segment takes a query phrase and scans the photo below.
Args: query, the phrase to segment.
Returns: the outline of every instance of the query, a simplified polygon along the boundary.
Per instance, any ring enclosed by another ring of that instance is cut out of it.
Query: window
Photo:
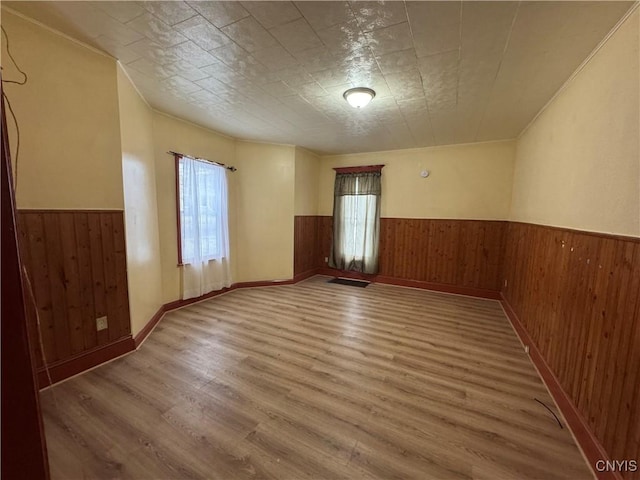
[[[228,254],[227,186],[225,168],[209,162],[178,156],[176,160],[177,195],[177,209],[179,229],[178,241],[179,264],[189,264],[225,258]]]
[[[382,165],[366,167],[336,168],[336,177],[334,195],[333,240],[329,265],[340,270],[348,270],[371,274],[377,273],[378,267],[379,221],[380,217],[381,171]]]
[[[353,258],[364,256],[365,239],[366,233],[370,223],[374,220],[377,203],[377,198],[373,195],[357,195],[345,195],[343,199],[342,210],[341,214],[344,229],[343,244],[342,248],[344,256]],[[358,192],[359,183],[357,177],[355,180],[355,188]]]

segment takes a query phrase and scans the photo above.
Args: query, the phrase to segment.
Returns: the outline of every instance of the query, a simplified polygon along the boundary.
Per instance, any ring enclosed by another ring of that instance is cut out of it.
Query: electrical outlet
[[[504,286],[507,287],[508,283],[506,279],[504,281]]]
[[[328,263],[328,257],[324,257],[324,262],[327,263]]]
[[[106,330],[108,327],[108,323],[107,316],[103,316],[96,319],[96,327],[97,331],[99,331]]]
[[[529,354],[529,346],[527,345],[525,345],[524,348],[525,353],[528,354]]]

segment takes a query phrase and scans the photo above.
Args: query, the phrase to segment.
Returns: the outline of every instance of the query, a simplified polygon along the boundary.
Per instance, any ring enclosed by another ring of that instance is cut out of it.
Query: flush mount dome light
[[[361,87],[350,89],[344,92],[343,96],[350,105],[355,108],[362,108],[366,106],[376,95],[375,91],[369,88]]]

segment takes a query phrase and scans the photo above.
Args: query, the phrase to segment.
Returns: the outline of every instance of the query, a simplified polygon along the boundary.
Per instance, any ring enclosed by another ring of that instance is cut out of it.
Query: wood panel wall
[[[500,221],[446,220],[385,218],[381,220],[380,257],[380,275],[420,281],[476,288],[496,291],[500,289],[502,253],[505,245],[506,223]]]
[[[130,323],[126,263],[124,220],[123,211],[81,211],[23,210],[18,212],[19,241],[22,258],[28,273],[39,315],[42,343],[48,364],[55,365],[130,335]],[[27,291],[27,309],[29,314],[29,325],[36,350],[35,355],[39,367],[43,366],[36,319],[31,298]],[[108,329],[97,332],[96,327],[96,317],[108,316]]]
[[[390,218],[382,218],[380,237],[380,276],[438,284],[444,284],[499,291],[501,283],[502,253],[505,247],[506,222],[474,220],[445,220]],[[315,217],[296,217],[295,232],[294,265],[296,274],[326,266],[323,259],[329,256],[332,238],[332,217],[325,216]]]
[[[295,216],[294,223],[294,276],[298,276],[321,267],[323,263],[320,234],[321,230],[320,223],[322,217],[316,216]]]
[[[640,460],[640,239],[618,237],[512,222],[509,226],[504,271],[507,285],[503,287],[503,296],[518,316],[562,386],[586,421],[592,431],[613,460]],[[628,472],[622,475],[629,479],[640,479],[640,472]]]

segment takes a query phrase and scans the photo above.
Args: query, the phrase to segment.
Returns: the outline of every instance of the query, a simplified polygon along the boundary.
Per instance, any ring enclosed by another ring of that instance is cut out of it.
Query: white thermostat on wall
[[[422,170],[420,174],[422,178],[427,178],[429,175],[431,173],[427,170]]]

